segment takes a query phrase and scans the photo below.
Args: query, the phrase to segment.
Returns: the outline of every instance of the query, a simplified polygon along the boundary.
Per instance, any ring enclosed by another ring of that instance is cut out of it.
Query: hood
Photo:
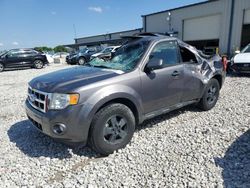
[[[81,66],[77,66],[77,67],[66,69],[61,70],[57,71],[37,77],[30,81],[29,84],[32,88],[37,89],[44,92],[53,93],[57,92],[58,93],[68,93],[73,91],[80,87],[96,82],[100,81],[117,76],[123,73],[123,72],[113,70],[109,69],[105,69],[92,67]]]
[[[237,54],[234,58],[234,63],[250,63],[250,53],[239,53],[241,54]]]

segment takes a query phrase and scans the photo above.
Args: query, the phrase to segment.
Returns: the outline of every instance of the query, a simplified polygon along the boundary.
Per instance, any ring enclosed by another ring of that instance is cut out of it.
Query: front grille
[[[28,100],[31,106],[40,111],[45,113],[47,108],[47,105],[46,105],[48,98],[48,93],[42,92],[37,90],[30,87],[28,89]]]

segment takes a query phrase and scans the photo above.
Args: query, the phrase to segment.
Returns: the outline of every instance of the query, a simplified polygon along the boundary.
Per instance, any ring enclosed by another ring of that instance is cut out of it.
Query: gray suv
[[[130,141],[137,125],[141,123],[145,120],[191,104],[197,104],[204,110],[209,110],[214,107],[218,99],[220,90],[225,78],[220,56],[207,57],[193,47],[175,38],[156,35],[141,34],[141,35],[130,37],[127,43],[117,50],[113,58],[109,61],[105,61],[97,58],[93,60],[85,66],[79,66],[54,72],[35,78],[29,82],[28,95],[26,102],[26,108],[27,116],[32,122],[41,132],[65,143],[73,145],[88,144],[97,152],[106,155],[126,146]]]

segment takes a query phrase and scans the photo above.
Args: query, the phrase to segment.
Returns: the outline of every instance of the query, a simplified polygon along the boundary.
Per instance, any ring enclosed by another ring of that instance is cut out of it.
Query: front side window
[[[178,45],[176,41],[167,41],[165,42],[161,42],[156,45],[152,51],[149,57],[150,59],[152,58],[161,59],[163,62],[163,67],[165,67],[177,64],[179,63],[178,49]]]
[[[18,50],[13,50],[9,51],[7,55],[9,56],[7,57],[18,57],[22,55],[24,53],[22,51]]]

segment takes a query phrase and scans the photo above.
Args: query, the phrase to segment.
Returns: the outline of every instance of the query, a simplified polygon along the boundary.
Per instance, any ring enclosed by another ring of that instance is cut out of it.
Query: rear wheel
[[[84,65],[86,62],[85,58],[81,57],[80,59],[79,57],[78,64],[80,65]]]
[[[36,69],[40,69],[43,68],[44,64],[42,60],[35,60],[34,62],[34,66]]]
[[[0,72],[4,71],[4,66],[1,62],[0,65]]]
[[[207,86],[204,93],[202,98],[201,99],[199,103],[199,107],[203,110],[207,111],[213,108],[217,102],[217,101],[219,97],[220,86],[218,81],[215,79],[211,79],[207,85]]]
[[[123,148],[129,143],[133,135],[135,128],[135,118],[131,110],[126,106],[122,104],[117,103],[115,104],[111,104],[105,107],[98,112],[95,116],[92,123],[90,131],[89,143],[92,148],[97,152],[103,155],[107,155],[112,153],[116,150]]]

